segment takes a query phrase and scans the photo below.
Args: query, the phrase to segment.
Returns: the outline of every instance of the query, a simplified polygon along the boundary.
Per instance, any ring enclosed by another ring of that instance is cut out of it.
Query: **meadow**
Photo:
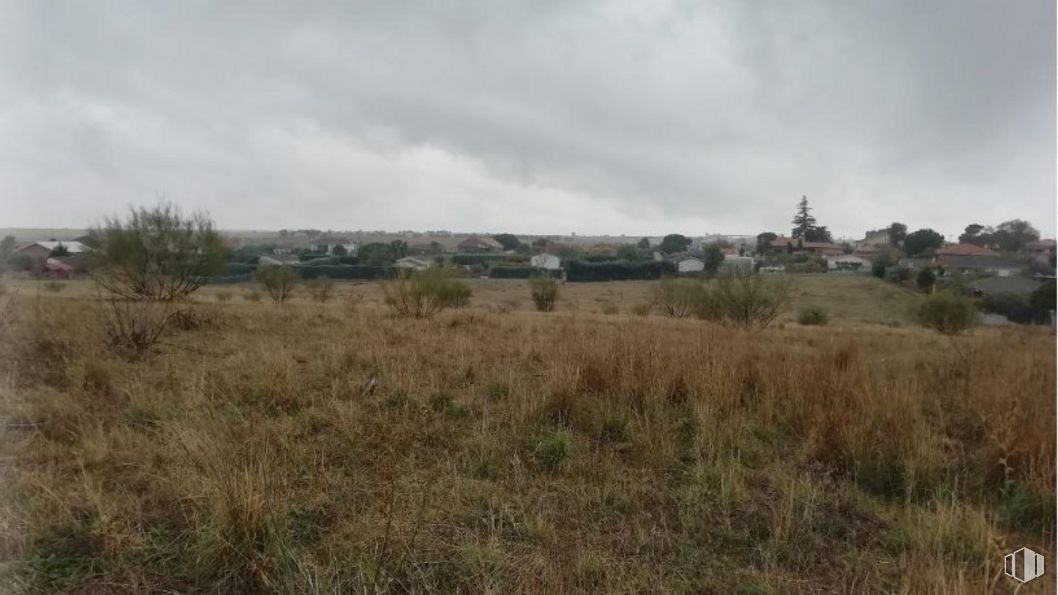
[[[25,280],[5,284],[14,303],[0,339],[0,588],[9,592],[528,593],[941,593],[1014,592],[1016,583],[1003,575],[1003,554],[1028,545],[1053,560],[1055,532],[1055,338],[1047,327],[979,328],[952,338],[916,327],[906,313],[919,296],[871,277],[807,276],[797,278],[788,307],[769,329],[745,330],[692,319],[671,319],[647,308],[655,285],[649,282],[563,284],[556,312],[535,312],[524,281],[472,280],[472,304],[422,320],[391,317],[376,283],[340,283],[333,299],[321,305],[301,294],[280,307],[246,284],[199,289],[149,358],[130,362],[105,349],[90,283],[65,281],[60,289]],[[805,307],[826,307],[831,321],[825,326],[798,326],[798,312]],[[1053,572],[1018,592],[1054,592]]]

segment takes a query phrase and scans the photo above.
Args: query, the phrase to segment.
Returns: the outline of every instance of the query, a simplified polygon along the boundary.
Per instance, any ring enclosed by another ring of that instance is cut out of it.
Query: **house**
[[[731,257],[735,257],[739,256],[739,249],[732,247],[726,247],[720,249],[725,258]]]
[[[413,255],[425,255],[436,256],[444,253],[444,249],[442,245],[435,241],[432,242],[409,245],[408,252]]]
[[[432,263],[428,260],[413,256],[409,256],[407,257],[401,258],[395,261],[395,265],[399,268],[414,270],[424,270],[430,268]]]
[[[826,257],[828,270],[835,271],[870,272],[873,263],[868,259],[858,255],[841,254],[843,255],[829,256]]]
[[[71,254],[79,254],[87,252],[89,248],[79,241],[60,241],[50,240],[48,241],[39,241],[28,244],[18,249],[15,253],[26,255],[30,258],[31,264],[31,270],[38,272],[44,271],[46,262],[51,257],[53,252],[60,248],[65,249],[66,253]]]
[[[600,242],[589,247],[585,250],[585,254],[595,256],[605,256],[612,257],[616,256],[620,246],[614,243]]]
[[[531,266],[547,270],[559,270],[561,267],[561,259],[553,254],[543,253],[541,254],[533,255],[530,259]]]
[[[946,270],[964,273],[986,273],[1004,277],[1013,276],[1024,270],[1025,264],[994,255],[950,255],[938,260]]]
[[[998,256],[998,253],[986,247],[965,243],[946,245],[935,252],[938,263],[946,264],[946,259],[952,257],[975,256]]]
[[[484,252],[503,251],[503,246],[493,238],[489,237],[481,237],[473,235],[458,243],[457,248],[460,252],[469,253]]]
[[[843,253],[842,247],[831,242],[810,242],[795,238],[780,236],[773,240],[770,244],[773,251],[784,251],[788,250],[823,255],[821,256],[839,255]]]
[[[1026,253],[1036,261],[1042,264],[1049,264],[1051,255],[1055,254],[1056,244],[1055,239],[1045,239],[1027,244],[1025,248]]]
[[[704,272],[705,264],[701,259],[691,256],[685,256],[677,257],[673,259],[677,267],[678,274],[694,274]]]
[[[905,257],[899,259],[897,266],[901,269],[912,270],[920,270],[924,268],[930,267],[934,264],[932,258],[916,257]]]
[[[854,249],[853,254],[865,257],[872,257],[890,249],[888,244],[860,242]]]

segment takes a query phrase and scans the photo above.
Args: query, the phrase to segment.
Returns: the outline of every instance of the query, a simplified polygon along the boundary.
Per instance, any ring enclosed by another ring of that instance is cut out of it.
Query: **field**
[[[768,329],[751,331],[643,312],[652,283],[564,284],[556,313],[534,312],[525,281],[474,280],[472,305],[420,320],[390,317],[377,284],[339,284],[337,297],[325,305],[300,297],[281,307],[254,297],[248,285],[203,287],[149,359],[128,362],[105,349],[90,284],[11,281],[16,318],[0,338],[0,589],[15,592],[541,593],[580,592],[795,593],[923,593],[1014,592],[1015,582],[1003,575],[1003,555],[1025,545],[1055,559],[1055,342],[1052,330],[1037,328],[980,329],[949,338],[915,327],[906,314],[918,296],[872,278],[820,275],[798,278],[788,310]],[[798,310],[821,305],[831,313],[829,326],[797,325]],[[1018,592],[1054,592],[1053,572]]]

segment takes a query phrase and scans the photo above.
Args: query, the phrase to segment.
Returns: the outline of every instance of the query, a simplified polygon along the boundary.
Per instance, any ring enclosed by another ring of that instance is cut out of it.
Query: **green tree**
[[[918,273],[916,277],[916,284],[919,289],[925,292],[930,292],[932,289],[936,281],[936,277],[933,271],[927,267],[923,267]]]
[[[764,232],[756,235],[757,249],[756,247],[758,253],[763,253],[768,251],[771,247],[772,242],[778,238],[777,234],[770,232]]]
[[[637,243],[637,247],[642,250],[649,250],[651,247],[650,242],[648,238],[644,237]]]
[[[343,244],[335,244],[332,249],[331,253],[336,256],[344,256],[348,254],[348,251]]]
[[[1040,234],[1029,222],[1019,219],[1015,219],[1001,223],[997,226],[992,236],[993,241],[1001,251],[1008,252],[1022,252],[1027,244],[1039,240]]]
[[[892,245],[899,247],[906,237],[908,232],[905,224],[893,221],[887,229],[889,240]]]
[[[1030,297],[1030,302],[1031,306],[1036,313],[1036,317],[1039,322],[1047,322],[1049,318],[1049,312],[1056,310],[1056,283],[1053,279],[1045,282],[1032,293]]]
[[[715,275],[718,271],[724,259],[724,255],[721,247],[718,244],[712,243],[703,247],[702,259],[704,263],[704,273],[707,275]]]
[[[501,244],[504,250],[517,250],[521,245],[521,243],[515,235],[507,233],[504,233],[493,236],[493,237],[497,242]]]
[[[816,220],[810,213],[811,209],[808,205],[807,197],[803,196],[797,207],[797,212],[792,221],[795,227],[792,231],[792,237],[799,239],[806,240],[809,232],[815,228]]]
[[[0,242],[0,260],[5,260],[14,253],[16,245],[16,238],[12,235],[6,235]]]
[[[616,252],[616,257],[621,260],[634,261],[632,262],[643,260],[644,256],[641,250],[637,246],[629,244],[624,244],[619,246]]]
[[[117,217],[108,218],[101,227],[93,229],[91,234],[98,247],[91,252],[90,271],[98,285],[112,294],[123,298],[170,301],[186,297],[199,288],[209,276],[219,274],[226,265],[228,252],[209,217],[201,212],[186,216],[174,205],[162,204],[151,208],[132,208],[124,219]]]
[[[690,238],[680,234],[667,234],[662,240],[658,250],[664,254],[673,254],[686,251],[692,242]]]
[[[272,299],[277,304],[282,304],[291,297],[298,279],[296,271],[291,266],[277,265],[258,267],[254,274],[255,281],[262,284]]]
[[[977,321],[978,313],[976,307],[971,299],[946,292],[935,292],[923,300],[919,305],[916,314],[918,321],[924,326],[945,334],[952,335],[958,334],[973,327]]]
[[[964,233],[957,238],[960,243],[973,244],[981,246],[985,246],[991,243],[991,230],[979,224],[974,223],[969,225],[964,229]]]
[[[831,234],[826,226],[818,226],[807,229],[802,240],[810,242],[832,242],[832,238]]]
[[[944,238],[940,233],[928,228],[924,228],[908,234],[904,240],[904,252],[909,256],[914,256],[922,254],[930,250],[934,250],[944,245]]]
[[[408,256],[408,243],[402,240],[392,240],[389,245],[394,258],[402,258]]]

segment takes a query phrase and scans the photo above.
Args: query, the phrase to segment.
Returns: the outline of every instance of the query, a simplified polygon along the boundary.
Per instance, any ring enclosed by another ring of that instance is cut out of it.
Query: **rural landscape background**
[[[1054,593],[1058,566],[1056,272],[1058,265],[1058,7],[1053,0],[821,0],[389,2],[113,2],[0,2],[0,594],[100,594],[699,593],[716,595]]]

